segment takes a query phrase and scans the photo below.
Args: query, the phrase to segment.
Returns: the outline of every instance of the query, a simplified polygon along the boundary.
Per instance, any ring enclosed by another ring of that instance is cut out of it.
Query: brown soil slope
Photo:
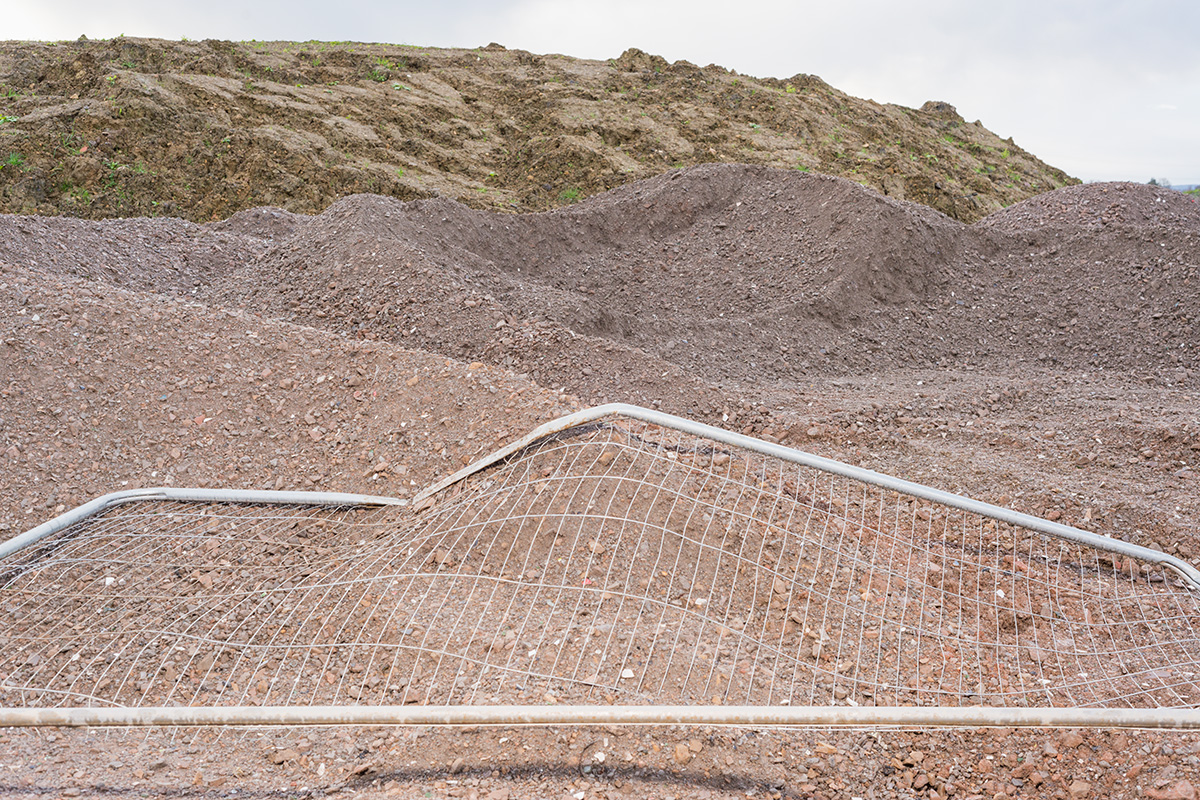
[[[738,165],[708,165],[633,184],[562,210],[530,215],[499,215],[440,199],[406,203],[374,195],[350,196],[314,218],[261,208],[206,227],[176,220],[54,221],[29,217],[0,217],[0,260],[137,288],[179,293],[229,306],[247,305],[287,320],[362,338],[387,339],[458,357],[519,369],[541,381],[592,396],[660,396],[667,369],[689,413],[716,409],[691,383],[741,383],[757,390],[785,389],[814,375],[866,375],[880,370],[958,366],[1002,371],[1022,361],[1052,369],[1134,371],[1178,382],[1196,368],[1197,270],[1200,206],[1178,192],[1131,184],[1101,184],[1059,190],[966,226],[922,206],[882,197],[842,179]]]
[[[263,204],[311,214],[350,194],[368,192],[404,199],[445,196],[478,208],[543,210],[677,167],[709,162],[749,163],[844,176],[894,198],[918,201],[968,223],[1025,198],[1075,181],[976,123],[965,122],[947,103],[929,102],[919,110],[853,98],[808,74],[781,80],[751,78],[714,66],[701,68],[632,50],[606,63],[490,47],[467,51],[366,44],[186,42],[121,38],[107,41],[0,44],[0,210],[14,213],[63,214],[88,218],[173,215],[204,222]]]

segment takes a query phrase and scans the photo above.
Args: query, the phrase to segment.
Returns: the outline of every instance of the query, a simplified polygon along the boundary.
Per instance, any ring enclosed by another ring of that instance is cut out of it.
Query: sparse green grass
[[[84,187],[67,186],[64,191],[71,203],[86,205],[90,205],[92,201],[91,193]]]
[[[582,196],[582,191],[575,187],[570,187],[563,190],[559,195],[559,200],[566,203],[573,203],[578,201]]]
[[[19,170],[23,170],[25,166],[25,159],[23,155],[19,153],[11,153],[0,166],[0,169],[7,167],[11,167]]]

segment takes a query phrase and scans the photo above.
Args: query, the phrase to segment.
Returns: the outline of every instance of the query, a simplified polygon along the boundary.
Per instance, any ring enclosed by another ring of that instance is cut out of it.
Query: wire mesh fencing
[[[142,501],[86,518],[0,561],[0,706],[7,708],[185,708],[490,709],[542,707],[703,707],[719,722],[721,708],[841,710],[860,723],[887,709],[929,709],[928,722],[1001,719],[1002,710],[1083,709],[1196,709],[1200,704],[1197,594],[1169,570],[993,518],[655,424],[623,418],[583,423],[543,437],[440,491],[419,515],[400,507],[346,508]]]

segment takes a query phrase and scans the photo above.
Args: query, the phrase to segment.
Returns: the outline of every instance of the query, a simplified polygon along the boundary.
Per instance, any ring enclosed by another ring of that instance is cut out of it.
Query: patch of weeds
[[[412,88],[404,84],[396,82],[398,83],[393,83],[391,88],[394,90],[400,90],[413,91]]]
[[[75,204],[90,205],[92,201],[92,197],[89,191],[84,187],[70,186],[66,188],[65,193],[69,201]]]
[[[150,171],[142,160],[138,159],[132,167],[133,172],[140,175],[149,174]]]
[[[404,177],[405,173],[404,169],[402,168],[396,168],[396,173],[398,177]]]
[[[19,170],[23,170],[25,166],[25,159],[23,155],[19,153],[11,153],[0,165],[0,169],[7,167],[11,167]]]
[[[792,84],[788,83],[785,88],[785,93],[790,94],[795,94],[797,90]]]
[[[15,122],[18,118],[14,116],[0,116],[0,125],[2,125],[10,123]]]
[[[1006,148],[1002,150],[1000,154],[1002,159],[1008,159],[1010,155],[1010,151]]]
[[[573,203],[579,200],[582,196],[581,190],[576,187],[570,187],[563,190],[559,195],[559,200],[566,203]]]

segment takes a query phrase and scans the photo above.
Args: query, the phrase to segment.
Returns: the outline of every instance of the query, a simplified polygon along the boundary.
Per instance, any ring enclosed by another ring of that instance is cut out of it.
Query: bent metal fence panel
[[[360,496],[150,490],[92,504],[0,547],[0,725],[372,724],[664,722],[765,725],[1070,725],[1200,727],[1200,612],[1195,568],[1169,556],[644,409],[614,404],[564,418],[434,486],[413,503]]]

